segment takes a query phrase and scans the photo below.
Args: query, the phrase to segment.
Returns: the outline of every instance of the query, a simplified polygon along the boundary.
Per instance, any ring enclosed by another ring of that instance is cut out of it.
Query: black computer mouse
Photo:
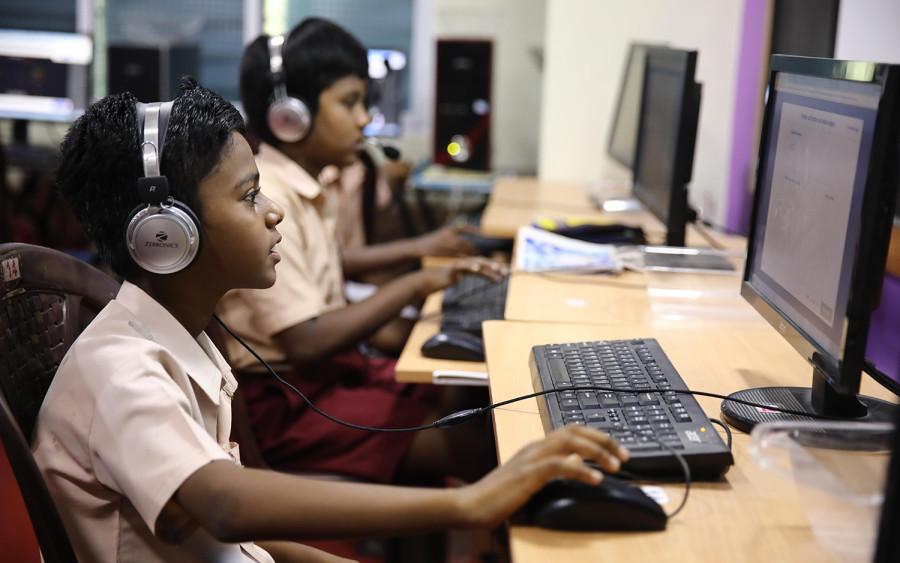
[[[635,531],[664,530],[667,523],[667,516],[660,505],[637,486],[604,474],[604,480],[595,486],[578,481],[558,479],[549,482],[528,501],[523,510],[524,523],[545,528],[570,531]]]
[[[430,358],[479,362],[484,362],[484,351],[483,342],[480,337],[461,331],[443,331],[428,339],[421,348],[422,355]]]

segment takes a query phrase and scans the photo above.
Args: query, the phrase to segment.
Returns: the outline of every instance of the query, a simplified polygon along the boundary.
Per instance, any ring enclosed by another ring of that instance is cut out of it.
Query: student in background
[[[336,236],[342,249],[356,248],[375,243],[377,225],[385,221],[378,216],[389,210],[396,194],[402,193],[411,171],[411,165],[403,160],[391,160],[385,159],[378,165],[379,159],[373,157],[364,149],[352,164],[341,168],[327,165],[318,178],[319,184],[328,185],[338,181],[340,194],[336,225]],[[468,252],[468,247],[460,244],[460,251]]]
[[[352,268],[349,253],[338,246],[335,235],[336,189],[316,182],[325,167],[352,165],[363,143],[363,128],[370,119],[364,104],[368,74],[366,51],[348,32],[326,20],[309,18],[284,37],[261,36],[246,47],[241,67],[241,99],[251,127],[260,140],[257,159],[264,188],[285,208],[278,279],[272,288],[239,290],[226,295],[219,308],[222,316],[262,357],[327,413],[363,426],[402,427],[424,425],[451,412],[484,403],[484,396],[472,397],[472,389],[451,389],[395,383],[393,358],[370,353],[370,348],[399,354],[412,324],[397,316],[405,306],[419,304],[429,294],[453,284],[464,274],[478,273],[497,280],[506,267],[477,257],[459,260],[442,267],[423,269],[395,278],[366,300],[348,305],[343,292],[345,275],[365,269],[358,260]],[[229,358],[240,374],[249,417],[267,462],[274,468],[289,471],[321,471],[349,474],[377,482],[389,482],[408,476],[456,476],[471,481],[495,465],[491,431],[476,424],[442,432],[392,435],[370,433],[341,427],[322,419],[271,377],[238,343],[229,341]],[[385,257],[412,259],[424,253],[414,244],[367,247],[367,263],[392,264]],[[445,232],[424,237],[439,246],[446,244]],[[293,111],[298,103],[306,109]]]
[[[185,265],[174,260],[168,274],[153,273],[154,264],[135,259],[125,241],[133,214],[150,210],[139,195],[138,178],[155,175],[142,166],[146,136],[141,133],[154,108],[142,112],[136,98],[128,93],[109,96],[91,105],[70,129],[60,149],[58,185],[106,263],[125,280],[117,296],[80,335],[60,365],[40,410],[32,449],[80,561],[104,562],[239,561],[335,561],[344,560],[294,542],[308,539],[400,535],[445,528],[489,527],[500,523],[550,479],[561,476],[597,483],[603,476],[581,460],[594,459],[605,471],[616,471],[628,453],[606,434],[590,428],[570,428],[527,446],[508,463],[474,484],[454,489],[426,489],[310,480],[277,472],[242,468],[237,445],[229,442],[232,396],[237,387],[230,368],[204,332],[220,297],[234,288],[265,288],[275,283],[282,208],[260,192],[259,176],[239,112],[225,100],[188,79],[171,108],[161,153],[160,173],[168,179],[169,193],[200,234],[195,257]]]

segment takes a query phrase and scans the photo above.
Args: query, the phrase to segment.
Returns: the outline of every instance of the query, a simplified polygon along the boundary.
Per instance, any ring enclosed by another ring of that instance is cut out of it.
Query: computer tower
[[[132,92],[140,101],[145,103],[171,100],[177,95],[181,77],[188,74],[197,78],[200,57],[199,48],[193,45],[154,46],[109,45],[107,55],[107,90],[109,94],[127,91]]]
[[[490,166],[491,122],[492,42],[479,40],[438,40],[437,46],[435,123],[433,149],[434,163],[476,170],[488,170]]]

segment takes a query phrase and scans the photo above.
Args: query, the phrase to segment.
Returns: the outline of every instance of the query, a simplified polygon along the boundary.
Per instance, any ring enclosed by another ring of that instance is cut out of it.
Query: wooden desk
[[[793,482],[759,468],[747,455],[748,435],[733,430],[734,465],[720,482],[693,482],[685,509],[671,520],[666,531],[647,533],[566,533],[521,526],[510,528],[511,551],[515,563],[620,561],[637,562],[678,561],[728,563],[787,562],[829,562],[837,559],[813,536]],[[492,402],[496,402],[533,392],[528,360],[531,347],[539,344],[636,337],[656,337],[691,389],[727,394],[735,390],[766,385],[810,385],[813,370],[768,324],[744,328],[625,325],[615,326],[490,321],[484,327]],[[528,442],[544,435],[536,399],[528,399],[493,410],[499,460],[503,463]],[[683,484],[662,486],[671,501],[664,507],[669,513],[677,506],[684,492]],[[698,400],[708,415],[719,419],[719,400],[698,396]],[[890,396],[866,377],[862,392],[886,398]]]
[[[661,239],[665,232],[662,224],[648,213],[642,211],[609,213],[598,210],[588,201],[582,205],[570,203],[564,200],[501,201],[494,203],[493,195],[483,213],[480,225],[481,232],[486,235],[503,238],[514,238],[520,226],[531,225],[536,216],[583,217],[607,221],[611,224],[618,223],[641,226],[648,237]]]
[[[504,319],[519,321],[576,323],[581,324],[640,324],[652,322],[652,315],[644,273],[628,272],[615,276],[593,275],[572,275],[548,273],[532,273],[515,271],[509,281]]]
[[[587,192],[581,184],[570,182],[552,182],[542,181],[534,177],[516,177],[514,178],[500,178],[495,182],[490,195],[491,203],[502,206],[507,205],[513,206],[521,203],[540,204],[549,204],[560,203],[565,206],[580,206],[591,205]]]
[[[455,371],[485,373],[487,369],[485,362],[477,362],[442,360],[423,357],[421,353],[421,347],[429,338],[440,332],[440,310],[443,292],[436,292],[428,297],[423,305],[421,318],[415,325],[402,351],[395,368],[395,377],[397,381],[419,383],[435,383],[434,371]]]

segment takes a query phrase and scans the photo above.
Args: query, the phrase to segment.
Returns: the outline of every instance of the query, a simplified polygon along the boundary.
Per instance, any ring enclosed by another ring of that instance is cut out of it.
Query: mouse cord
[[[659,444],[665,449],[674,455],[683,469],[684,477],[684,493],[679,504],[672,512],[667,515],[668,518],[671,518],[678,514],[685,506],[690,493],[691,479],[691,474],[690,469],[686,461],[682,455],[666,444],[660,441]]]
[[[212,317],[234,338],[263,365],[274,378],[297,395],[315,412],[335,423],[356,429],[377,432],[398,433],[440,428],[447,428],[467,422],[496,408],[520,401],[553,393],[580,391],[597,391],[619,393],[653,393],[662,394],[668,392],[711,397],[758,408],[763,408],[788,414],[826,420],[839,418],[803,412],[772,405],[767,405],[714,393],[683,389],[645,389],[617,388],[601,386],[575,386],[570,388],[543,390],[480,407],[458,411],[447,415],[431,424],[415,427],[390,429],[369,427],[347,422],[336,418],[317,408],[305,395],[284,379],[242,339],[229,328],[215,313]]]
[[[417,427],[396,429],[373,428],[354,424],[336,418],[326,413],[315,406],[306,396],[290,383],[285,380],[263,359],[245,342],[236,334],[214,313],[213,318],[234,338],[263,365],[274,378],[301,398],[310,409],[331,421],[341,425],[356,429],[369,431],[395,433],[402,432],[410,432],[435,428],[439,428],[440,421],[427,425]]]
[[[714,423],[720,426],[724,429],[727,438],[726,440],[726,444],[729,451],[732,449],[732,434],[730,428],[723,422],[717,419],[710,418],[710,422]]]
[[[439,428],[447,428],[467,422],[496,408],[520,401],[553,393],[579,391],[596,391],[618,393],[651,393],[662,394],[668,392],[711,397],[758,408],[762,408],[793,415],[828,420],[840,418],[803,412],[772,405],[767,405],[714,393],[684,389],[646,389],[618,388],[599,386],[576,386],[571,388],[543,390],[480,407],[458,411],[447,415],[431,424],[415,427],[391,429],[369,427],[347,422],[336,418],[320,410],[302,393],[283,378],[242,339],[229,328],[215,313],[212,317],[234,338],[263,365],[274,378],[297,395],[315,412],[335,423],[357,429],[376,432],[386,432],[390,433],[409,432]]]

